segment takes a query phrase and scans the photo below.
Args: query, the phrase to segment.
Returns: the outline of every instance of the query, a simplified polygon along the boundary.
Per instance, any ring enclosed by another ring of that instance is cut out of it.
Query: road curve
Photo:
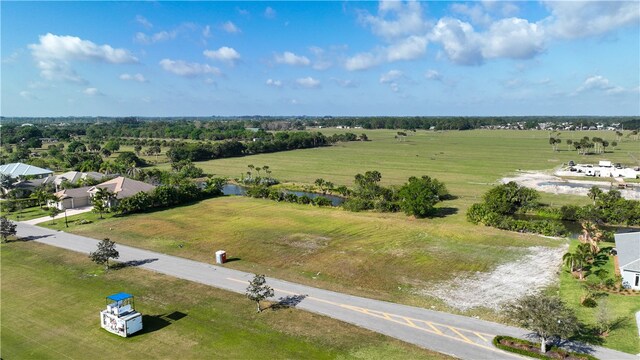
[[[268,284],[275,289],[274,300],[284,300],[302,309],[350,323],[418,346],[463,359],[511,359],[524,357],[496,349],[490,342],[496,334],[525,338],[530,333],[526,330],[477,319],[345,294],[321,289],[272,278],[268,278]],[[175,277],[243,294],[253,274],[223,267],[118,244],[117,248],[120,255],[119,261],[132,263],[139,267]],[[95,250],[98,240],[18,222],[18,236],[24,239],[87,254]],[[601,360],[639,360],[636,356],[600,347],[584,347]]]

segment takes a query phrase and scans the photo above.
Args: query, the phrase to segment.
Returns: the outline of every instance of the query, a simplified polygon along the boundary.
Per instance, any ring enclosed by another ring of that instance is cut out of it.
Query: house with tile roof
[[[640,290],[640,232],[631,232],[625,233],[615,234],[615,241],[617,253],[617,261],[622,279],[623,286],[636,290]]]
[[[109,200],[107,205],[110,207],[115,206],[118,200],[130,197],[140,192],[149,192],[155,189],[155,186],[147,183],[131,179],[121,176],[115,178],[91,187],[88,191],[92,198],[100,188],[106,188],[109,192],[114,194],[114,198]]]

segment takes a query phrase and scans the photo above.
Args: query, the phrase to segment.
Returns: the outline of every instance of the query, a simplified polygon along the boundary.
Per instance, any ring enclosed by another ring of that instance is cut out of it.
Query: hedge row
[[[493,340],[493,345],[502,350],[534,358],[543,359],[558,359],[554,357],[547,356],[538,352],[529,351],[522,349],[510,347],[506,345],[501,344],[502,339],[526,345],[534,346],[539,348],[540,344],[520,339],[507,336],[496,336]],[[563,358],[570,356],[581,359],[588,360],[598,360],[598,358],[588,354],[570,352],[556,347],[552,347],[548,352],[554,352],[558,354]]]

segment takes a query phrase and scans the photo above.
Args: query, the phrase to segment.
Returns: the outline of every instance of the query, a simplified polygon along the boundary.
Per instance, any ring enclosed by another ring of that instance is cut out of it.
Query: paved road
[[[284,300],[296,304],[297,308],[324,315],[384,334],[422,347],[463,359],[511,359],[523,357],[496,349],[491,344],[492,339],[496,334],[524,337],[528,334],[526,330],[472,318],[387,302],[369,299],[320,289],[271,278],[268,278],[268,284],[275,289],[275,299]],[[244,293],[252,274],[209,264],[118,244],[119,261],[133,263],[142,268],[239,293]],[[19,222],[17,230],[20,237],[46,244],[82,253],[88,253],[95,250],[98,240],[62,232],[58,232]],[[604,348],[595,347],[592,354],[601,359],[638,360],[638,357]]]

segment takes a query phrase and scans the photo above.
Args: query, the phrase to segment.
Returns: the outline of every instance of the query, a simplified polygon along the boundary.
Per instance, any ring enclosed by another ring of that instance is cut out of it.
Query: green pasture
[[[559,135],[563,142],[555,153],[548,143],[549,133],[544,131],[481,130],[436,132],[420,130],[401,140],[395,139],[398,130],[330,129],[319,129],[327,135],[346,132],[364,133],[373,141],[340,143],[328,147],[214,160],[195,163],[207,173],[236,178],[247,171],[247,165],[269,166],[273,176],[284,182],[312,183],[319,177],[339,185],[352,186],[354,175],[371,170],[381,171],[383,184],[403,184],[411,176],[429,175],[443,181],[454,195],[472,199],[464,202],[473,201],[503,177],[521,170],[551,170],[571,160],[580,163],[596,163],[600,160],[609,160],[629,165],[640,166],[640,142],[624,138],[614,151],[610,146],[605,154],[583,156],[567,149],[566,139],[578,140],[584,136],[601,137],[610,141],[615,140],[615,133],[600,131],[564,132]],[[566,203],[575,201],[575,197],[567,197]],[[558,201],[558,197],[553,195],[548,201]],[[160,165],[165,168],[170,165]]]
[[[35,243],[14,242],[1,245],[2,277],[0,356],[5,359],[69,359],[160,358],[193,359],[216,358],[243,359],[261,358],[288,359],[449,359],[445,356],[415,347],[385,336],[325,317],[294,309],[267,310],[260,314],[255,314],[255,306],[242,295],[228,292],[135,268],[125,268],[104,273],[101,267],[91,263],[87,256]],[[100,328],[99,313],[105,306],[105,296],[120,291],[126,291],[135,295],[136,307],[143,315],[144,330],[131,338],[121,338]]]

